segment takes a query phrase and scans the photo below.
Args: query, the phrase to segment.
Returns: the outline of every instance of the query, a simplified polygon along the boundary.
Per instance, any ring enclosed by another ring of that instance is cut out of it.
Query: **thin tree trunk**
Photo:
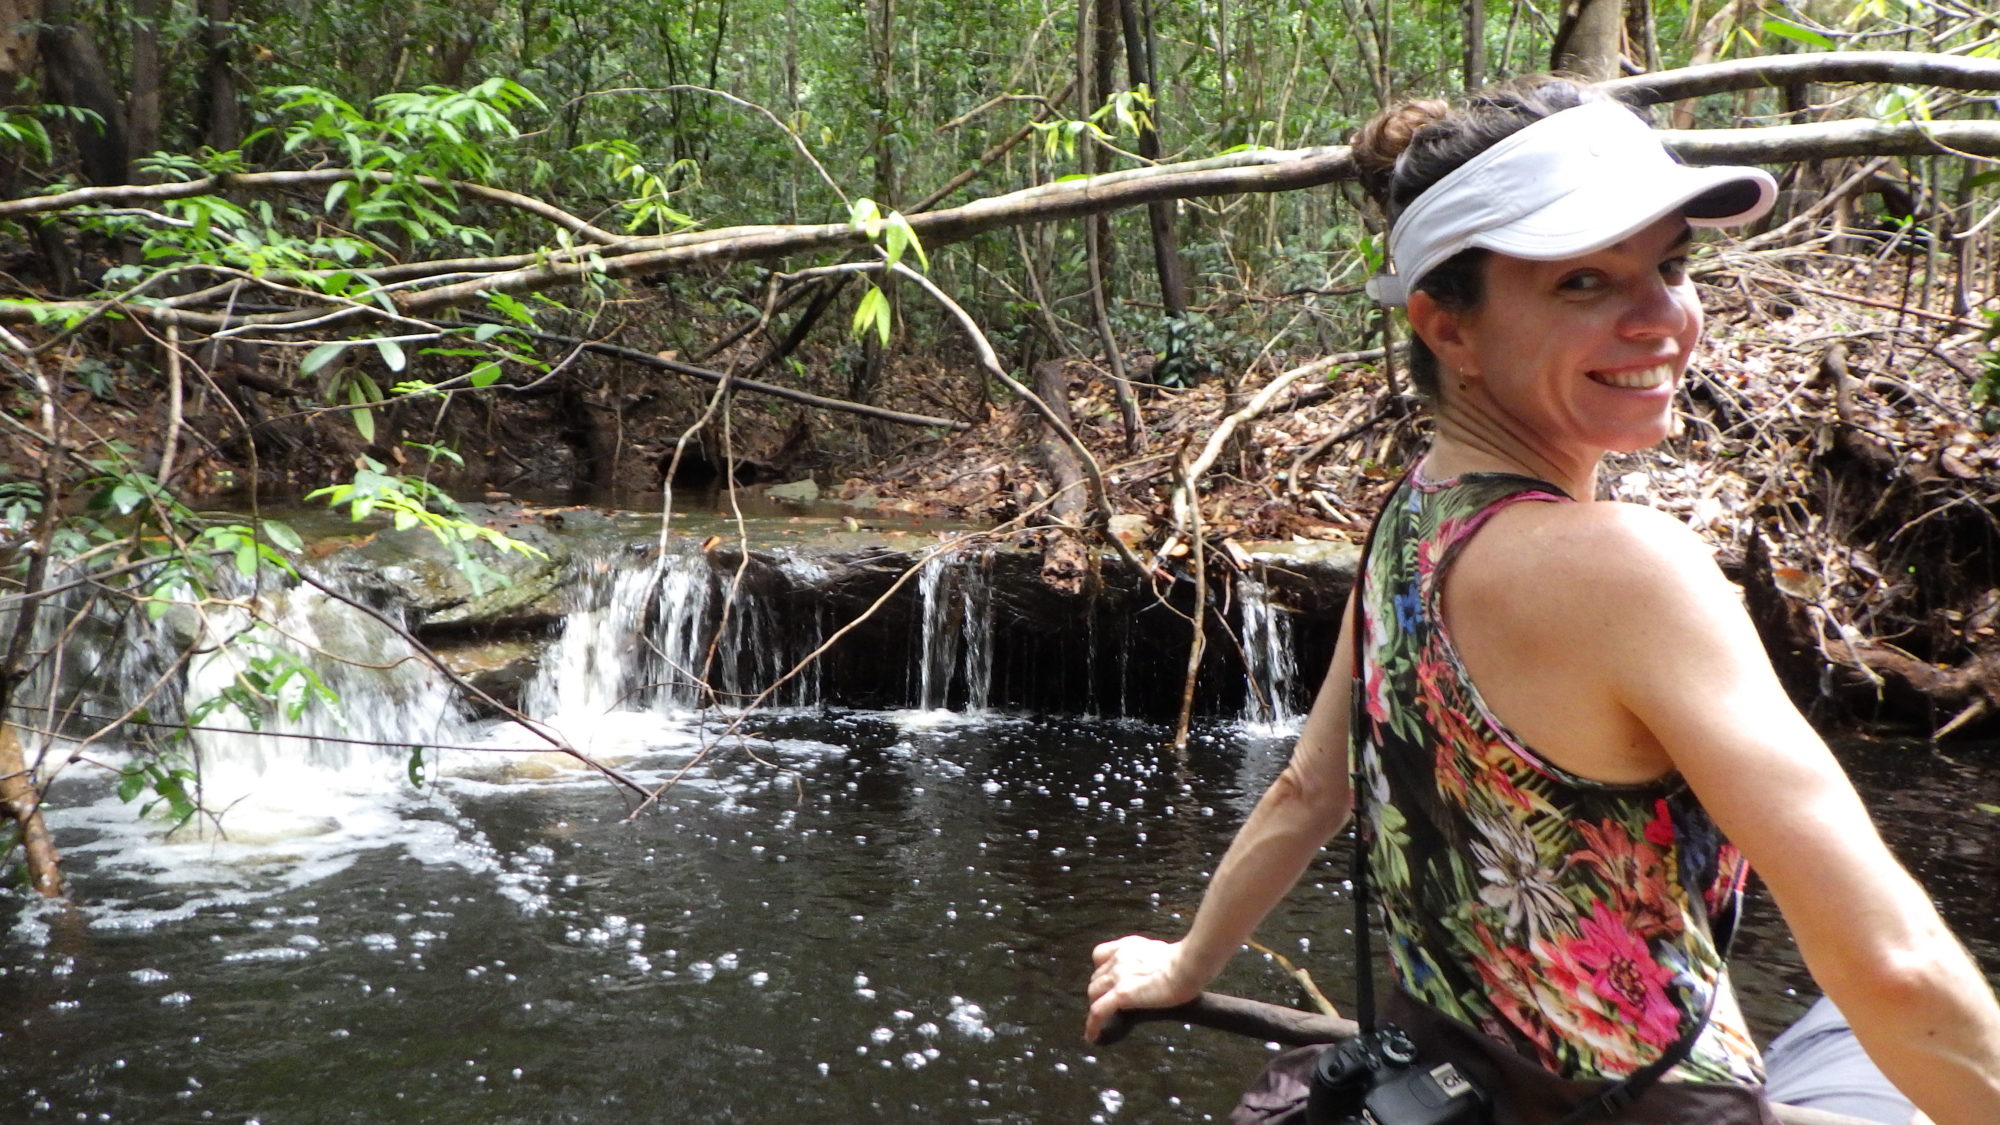
[[[142,159],[161,149],[162,95],[160,44],[160,22],[163,7],[162,0],[131,0],[131,39],[130,82],[128,100],[128,144],[131,157]],[[151,178],[141,174],[140,180]]]
[[[233,0],[202,0],[206,57],[204,83],[206,111],[204,138],[207,144],[218,151],[235,149],[243,140],[242,111],[238,80],[235,67],[235,40],[233,30]]]
[[[1488,67],[1485,40],[1486,12],[1486,0],[1466,0],[1466,12],[1463,59],[1463,86],[1467,91],[1475,90],[1484,85]]]
[[[59,857],[40,811],[40,791],[26,762],[21,744],[12,726],[0,721],[0,807],[17,822],[30,882],[36,891],[45,897],[56,898],[62,895]]]
[[[1163,97],[1154,72],[1150,12],[1140,10],[1141,0],[1117,0],[1126,53],[1128,78],[1134,88],[1145,85],[1152,93],[1154,106],[1141,126],[1137,143],[1139,155],[1156,161],[1162,152],[1157,128]],[[1184,319],[1187,311],[1184,269],[1179,255],[1175,225],[1176,202],[1158,199],[1147,206],[1156,268],[1166,315],[1171,319]]]
[[[1572,0],[1565,7],[1552,52],[1551,69],[1578,74],[1594,82],[1619,77],[1623,26],[1623,0]]]

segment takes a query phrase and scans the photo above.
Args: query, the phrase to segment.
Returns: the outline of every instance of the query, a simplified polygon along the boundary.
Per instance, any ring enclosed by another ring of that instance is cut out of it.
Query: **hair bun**
[[[1389,186],[1397,159],[1406,151],[1419,131],[1445,119],[1451,113],[1447,101],[1432,98],[1409,100],[1392,105],[1380,111],[1357,131],[1351,142],[1352,155],[1363,187],[1385,211],[1389,210]]]

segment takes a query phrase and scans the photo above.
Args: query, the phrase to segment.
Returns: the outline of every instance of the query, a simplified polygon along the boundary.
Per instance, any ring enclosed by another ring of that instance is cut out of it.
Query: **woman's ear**
[[[1464,314],[1448,308],[1427,293],[1418,291],[1409,295],[1406,311],[1412,330],[1432,351],[1445,371],[1462,371],[1472,367],[1473,348]]]

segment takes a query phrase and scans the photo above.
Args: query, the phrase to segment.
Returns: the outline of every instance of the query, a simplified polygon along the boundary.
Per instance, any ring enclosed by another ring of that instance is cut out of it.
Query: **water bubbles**
[[[894,1038],[894,1032],[891,1028],[884,1026],[879,1026],[870,1033],[869,1039],[876,1044],[886,1044]]]
[[[132,971],[129,975],[130,979],[141,984],[149,984],[160,983],[170,979],[170,974],[154,968],[142,968]]]

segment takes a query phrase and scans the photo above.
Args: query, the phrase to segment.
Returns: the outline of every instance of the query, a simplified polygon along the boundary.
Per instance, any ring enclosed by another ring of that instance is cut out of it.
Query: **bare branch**
[[[1802,82],[1843,83],[1887,83],[1985,91],[2000,90],[2000,58],[1981,58],[1934,53],[1884,51],[1811,53],[1740,59],[1610,80],[1598,87],[1634,104],[1649,104],[1741,90],[1784,86]]]

